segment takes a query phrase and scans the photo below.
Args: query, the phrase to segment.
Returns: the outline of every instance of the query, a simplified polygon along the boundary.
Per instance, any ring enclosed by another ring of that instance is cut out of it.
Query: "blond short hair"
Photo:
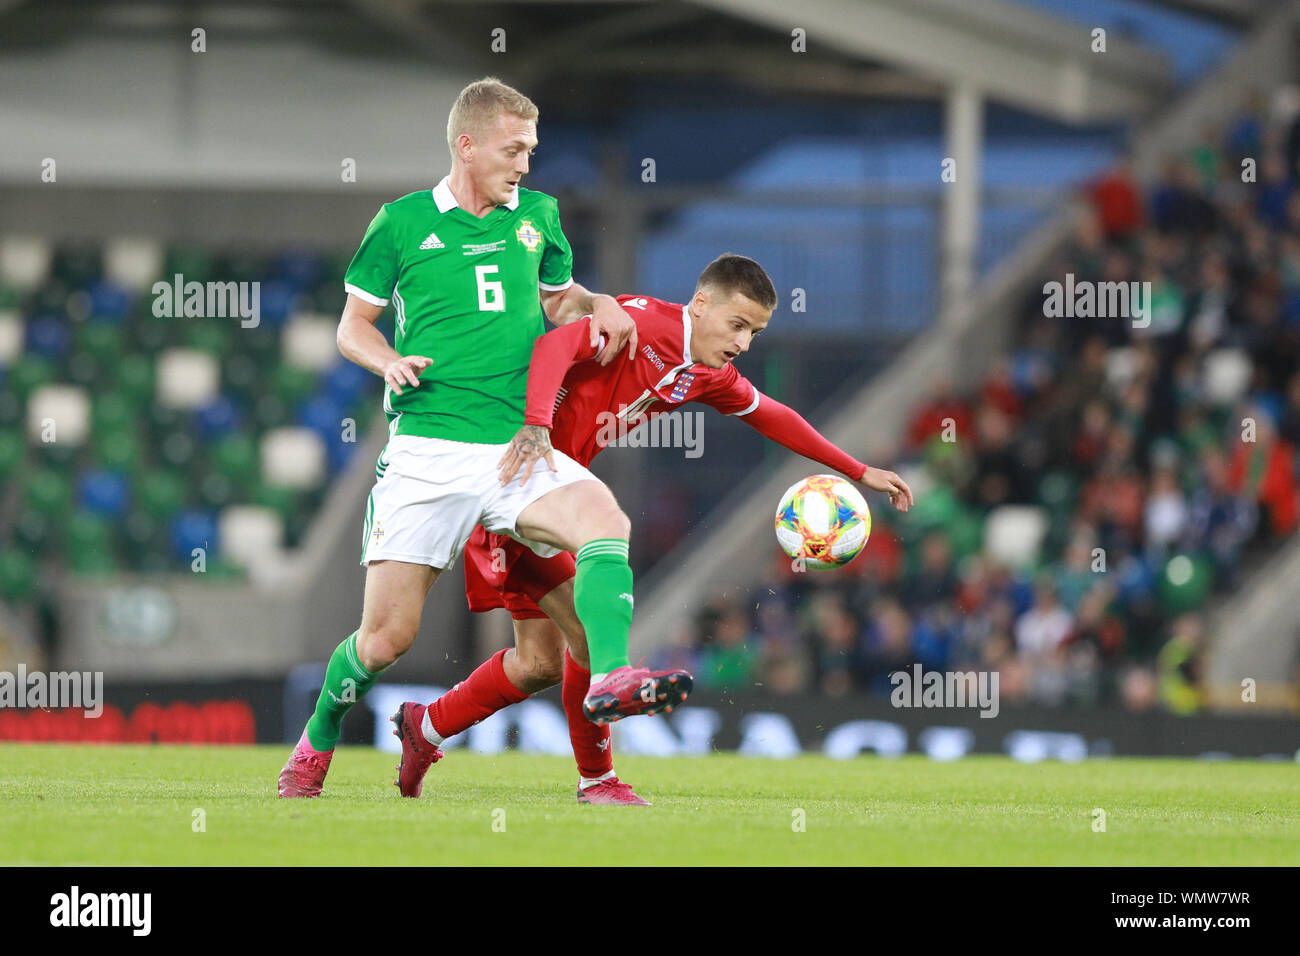
[[[537,121],[539,112],[535,104],[526,96],[494,77],[489,76],[471,83],[460,92],[449,114],[447,130],[447,139],[453,162],[456,156],[456,143],[460,135],[467,133],[478,140],[500,115],[505,114],[518,116],[525,120]]]

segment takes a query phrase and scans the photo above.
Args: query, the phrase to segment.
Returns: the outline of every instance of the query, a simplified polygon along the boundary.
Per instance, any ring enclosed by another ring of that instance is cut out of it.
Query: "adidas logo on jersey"
[[[431,232],[427,238],[423,241],[419,247],[420,250],[425,250],[443,248],[445,244],[435,234]]]

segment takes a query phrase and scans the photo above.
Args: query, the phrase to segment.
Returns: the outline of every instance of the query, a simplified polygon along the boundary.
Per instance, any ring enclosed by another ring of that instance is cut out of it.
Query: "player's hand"
[[[634,358],[637,350],[637,329],[634,320],[611,296],[601,296],[596,298],[590,326],[590,346],[595,349],[599,344],[600,335],[604,335],[608,342],[598,357],[598,361],[602,366],[606,365],[626,346],[628,350],[628,359]]]
[[[419,374],[434,361],[424,356],[412,355],[400,357],[385,368],[383,376],[386,384],[390,386],[396,395],[403,395],[403,385],[408,385],[413,388],[419,386]]]
[[[520,469],[524,469],[520,479],[520,485],[525,484],[535,468],[537,461],[545,460],[552,471],[557,471],[553,458],[553,449],[550,437],[550,429],[543,426],[531,425],[524,425],[512,440],[498,464],[501,485],[506,486]]]
[[[890,501],[898,511],[906,512],[914,503],[913,495],[907,484],[895,472],[868,467],[859,481],[871,490],[887,493]]]

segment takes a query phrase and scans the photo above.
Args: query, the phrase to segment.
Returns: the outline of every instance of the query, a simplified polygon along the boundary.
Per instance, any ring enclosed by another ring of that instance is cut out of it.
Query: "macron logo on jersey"
[[[427,238],[423,241],[419,247],[420,250],[426,250],[444,248],[444,243],[435,234],[431,232]]]
[[[648,301],[646,298],[640,297],[627,300],[622,303],[623,308],[636,308],[643,311],[647,309],[648,305]]]

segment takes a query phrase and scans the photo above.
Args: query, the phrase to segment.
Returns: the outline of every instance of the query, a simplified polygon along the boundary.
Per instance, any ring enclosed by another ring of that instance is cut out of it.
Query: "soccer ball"
[[[851,482],[839,476],[822,474],[806,478],[791,486],[780,499],[775,518],[775,530],[778,543],[790,557],[802,562],[803,567],[818,570],[837,568],[846,564],[861,552],[870,536],[871,518],[867,503]]]

